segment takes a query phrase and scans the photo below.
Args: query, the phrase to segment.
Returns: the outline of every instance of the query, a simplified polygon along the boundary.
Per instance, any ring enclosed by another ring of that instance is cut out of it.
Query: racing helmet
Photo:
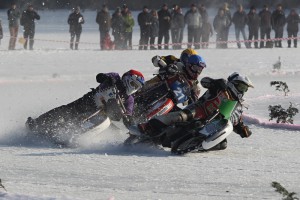
[[[130,95],[134,93],[143,87],[143,86],[145,82],[143,74],[140,72],[132,69],[127,72],[123,74],[122,79],[123,82],[126,88],[126,91],[127,95]]]
[[[197,55],[197,53],[194,49],[190,48],[186,48],[188,49],[183,50],[180,56],[180,60],[184,65],[188,62],[188,58],[192,55]]]
[[[200,75],[202,71],[206,66],[206,64],[204,60],[201,56],[197,55],[191,55],[188,60],[188,61],[185,66],[186,71],[189,77],[194,80],[197,80],[198,76]]]
[[[253,84],[247,76],[244,77],[240,75],[236,72],[234,72],[227,78],[228,82],[227,84],[229,89],[234,97],[238,99],[236,100],[242,100],[243,95],[247,92],[249,87],[254,88]]]

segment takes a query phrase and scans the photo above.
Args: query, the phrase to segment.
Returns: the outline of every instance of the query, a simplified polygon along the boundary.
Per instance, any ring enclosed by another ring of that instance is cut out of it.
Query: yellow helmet
[[[198,54],[195,50],[191,48],[186,48],[188,49],[183,50],[180,57],[180,61],[185,65],[188,61],[188,58],[192,55],[196,55]]]

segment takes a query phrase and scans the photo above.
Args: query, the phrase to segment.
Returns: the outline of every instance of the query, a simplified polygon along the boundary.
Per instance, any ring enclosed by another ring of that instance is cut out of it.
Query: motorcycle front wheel
[[[199,137],[195,137],[192,133],[189,133],[185,135],[173,142],[172,145],[171,152],[174,154],[181,155],[192,151],[197,149],[202,143],[203,141],[204,140]]]

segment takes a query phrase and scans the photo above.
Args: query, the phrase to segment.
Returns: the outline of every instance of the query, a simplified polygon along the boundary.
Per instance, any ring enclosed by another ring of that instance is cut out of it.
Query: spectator
[[[155,42],[155,38],[158,37],[159,26],[158,15],[156,10],[152,10],[151,13],[152,18],[151,18],[150,35],[150,50],[154,50],[156,49],[154,45]]]
[[[68,18],[68,22],[69,26],[70,26],[69,31],[71,35],[70,45],[70,49],[73,49],[74,47],[74,40],[76,36],[75,49],[76,50],[78,50],[79,40],[80,42],[80,37],[82,30],[82,24],[84,24],[84,20],[83,16],[80,12],[80,8],[78,5],[74,10],[69,16]]]
[[[17,3],[13,3],[12,2],[11,7],[7,12],[7,13],[9,24],[10,38],[9,45],[8,49],[11,50],[15,50],[16,42],[18,34],[19,26],[20,11],[17,9],[16,4]]]
[[[266,36],[266,39],[270,39],[271,27],[271,13],[267,5],[264,5],[263,7],[263,11],[262,9],[259,14],[260,20],[260,39],[264,40]],[[272,42],[270,41],[268,41],[266,42],[266,46],[264,45],[264,41],[261,41],[260,44],[260,48],[269,47],[271,47]]]
[[[21,17],[20,24],[23,26],[24,30],[23,34],[25,41],[24,45],[24,49],[27,49],[28,39],[29,41],[29,49],[32,50],[33,50],[34,39],[35,31],[35,20],[39,20],[40,18],[40,17],[34,9],[32,4],[29,4],[26,10],[24,10]]]
[[[174,44],[176,39],[175,36],[176,38],[176,34],[175,32],[176,30],[173,25],[174,19],[174,15],[176,14],[176,10],[180,7],[176,4],[174,4],[171,11],[171,34],[172,44]]]
[[[292,9],[289,14],[286,21],[287,21],[287,27],[288,37],[295,37],[294,40],[294,47],[297,48],[297,34],[299,30],[299,26],[298,25],[300,21],[299,14],[294,10],[296,9]],[[288,40],[288,48],[292,47],[291,46],[291,40]]]
[[[3,37],[3,32],[1,20],[0,18],[0,43],[1,45],[1,40]]]
[[[128,47],[126,48],[131,50],[132,48],[132,36],[133,28],[135,24],[134,18],[132,16],[131,11],[129,11],[124,15],[125,25],[125,46]]]
[[[225,12],[223,8],[219,9],[218,13],[215,17],[213,22],[213,26],[216,33],[216,39],[217,45],[216,43],[216,48],[227,48],[227,32],[228,28],[230,25],[230,20],[226,14],[225,16]]]
[[[127,16],[128,12],[130,11],[127,5],[125,4],[123,4],[122,8],[121,13],[123,17]]]
[[[163,4],[162,8],[159,12],[158,10],[159,29],[158,42],[158,49],[160,49],[162,48],[161,43],[162,45],[162,40],[164,37],[164,49],[168,49],[169,47],[168,45],[170,37],[169,35],[169,31],[171,26],[171,13],[169,12],[167,4]]]
[[[242,4],[238,5],[237,10],[234,14],[232,20],[232,21],[235,26],[235,32],[237,43],[238,48],[241,48],[240,39],[240,34],[241,32],[244,40],[244,41],[246,40],[245,27],[245,26],[248,22],[248,17],[245,11],[244,10]],[[246,41],[245,44],[246,48],[248,48],[248,45]]]
[[[176,7],[178,8],[174,11],[173,17],[172,15],[171,26],[173,28],[171,28],[173,32],[172,37],[173,49],[181,49],[181,45],[183,38],[184,22],[184,17],[182,13],[182,11],[180,7]]]
[[[202,48],[208,48],[209,44],[209,39],[213,34],[213,30],[211,25],[207,18],[206,18],[207,20],[205,20],[203,21],[202,32]]]
[[[126,27],[125,21],[121,13],[121,9],[118,7],[112,16],[112,35],[114,36],[115,48],[116,49],[124,49],[125,47],[125,25]]]
[[[110,14],[108,10],[108,7],[104,4],[102,7],[101,12],[100,10],[97,14],[96,21],[99,25],[100,37],[100,46],[103,51],[104,49],[104,42],[105,38],[109,33],[111,26],[111,18]]]
[[[225,37],[224,36],[224,41],[226,41],[226,43],[222,44],[222,48],[228,48],[227,42],[228,40],[229,30],[232,23],[232,18],[231,13],[229,8],[229,4],[228,3],[224,3],[223,6],[224,14],[227,18],[229,21],[229,25],[226,27],[224,35]]]
[[[208,21],[208,14],[204,5],[202,3],[199,8],[199,11],[201,15],[203,21]]]
[[[272,13],[271,20],[272,27],[275,32],[275,39],[279,39],[283,38],[284,24],[285,26],[286,21],[285,14],[282,8],[282,5],[280,4],[278,4],[276,10]],[[281,48],[282,46],[282,41],[280,40],[275,40],[275,47],[277,47]]]
[[[188,30],[188,48],[191,48],[192,44],[193,42],[196,50],[200,48],[200,33],[202,25],[202,18],[199,12],[198,12],[195,4],[193,4],[192,3],[191,8],[184,16],[185,24],[187,24]]]
[[[141,49],[147,50],[148,46],[149,39],[150,35],[151,17],[151,15],[148,10],[147,6],[145,6],[144,5],[143,10],[138,16],[138,23],[140,27],[140,35],[139,50],[143,50]]]
[[[254,38],[256,41],[254,43],[255,48],[258,48],[258,35],[260,22],[260,18],[258,14],[256,12],[256,8],[253,6],[252,6],[248,14],[248,22],[249,34],[249,38],[247,39],[252,40]],[[249,42],[249,48],[251,48],[251,42]]]

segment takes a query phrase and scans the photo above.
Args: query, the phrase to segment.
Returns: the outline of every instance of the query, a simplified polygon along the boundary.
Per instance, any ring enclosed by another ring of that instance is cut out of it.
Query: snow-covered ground
[[[0,178],[7,191],[0,187],[0,199],[122,199],[276,199],[282,198],[271,186],[272,181],[278,181],[291,192],[300,193],[300,130],[294,125],[294,130],[277,127],[268,123],[268,105],[280,104],[286,108],[290,102],[297,104],[299,109],[300,97],[299,85],[300,65],[299,49],[237,49],[235,44],[230,44],[230,48],[226,50],[214,49],[214,44],[208,49],[198,51],[206,60],[208,66],[201,76],[221,77],[225,78],[234,71],[248,75],[255,85],[245,96],[248,107],[245,114],[256,120],[247,120],[254,134],[249,139],[243,139],[235,134],[229,136],[227,149],[223,151],[190,154],[183,156],[172,156],[168,150],[151,149],[144,147],[126,148],[121,145],[126,137],[126,130],[108,130],[99,134],[82,136],[79,140],[79,146],[75,148],[60,149],[44,141],[29,141],[24,138],[26,133],[24,124],[28,116],[35,117],[57,106],[68,103],[82,96],[92,87],[96,86],[95,75],[100,72],[116,71],[122,73],[132,68],[142,71],[148,80],[156,70],[150,62],[152,56],[173,54],[179,56],[180,50],[158,51],[99,51],[98,39],[99,35],[94,19],[96,15],[94,12],[84,12],[87,22],[84,26],[82,37],[79,51],[68,50],[69,33],[65,23],[68,11],[50,12],[40,12],[42,18],[37,25],[36,38],[42,40],[35,42],[34,51],[24,51],[19,43],[16,51],[7,51],[8,41],[7,23],[4,11],[0,11],[5,35],[1,43],[0,50]],[[270,81],[285,81],[291,91],[287,97],[270,86]],[[271,70],[280,55],[282,62],[282,70],[275,72]],[[134,44],[138,43],[139,36],[138,27],[135,26]],[[295,124],[300,125],[300,113],[295,118]],[[269,124],[252,123],[257,121]],[[66,41],[57,43],[53,40]]]

